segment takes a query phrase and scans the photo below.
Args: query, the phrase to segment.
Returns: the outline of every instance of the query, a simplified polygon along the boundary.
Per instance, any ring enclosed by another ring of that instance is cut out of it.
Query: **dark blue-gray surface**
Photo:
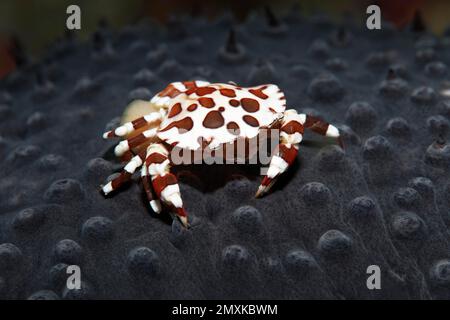
[[[448,299],[450,295],[450,260],[449,236],[450,214],[450,145],[446,144],[449,129],[450,103],[440,92],[448,75],[447,66],[450,62],[450,38],[394,30],[385,24],[382,31],[373,31],[349,25],[336,26],[323,17],[315,17],[308,20],[291,15],[283,24],[268,26],[262,17],[253,17],[230,34],[232,20],[226,17],[214,23],[186,18],[172,21],[169,31],[148,23],[129,27],[116,34],[104,27],[100,28],[87,44],[66,38],[54,45],[42,61],[19,70],[0,83],[0,297],[5,298],[35,299],[124,298],[187,299],[192,298],[361,299]],[[119,167],[109,152],[113,142],[106,142],[100,137],[107,127],[114,126],[127,103],[136,98],[148,99],[172,80],[204,79],[214,82],[232,81],[245,86],[274,81],[285,93],[289,107],[321,116],[340,127],[344,133],[345,151],[308,133],[299,153],[299,160],[278,184],[271,194],[259,200],[252,198],[259,184],[258,167],[216,166],[204,168],[178,168],[184,201],[191,218],[192,229],[184,230],[177,221],[150,213],[138,180],[106,200],[100,193],[99,185]],[[66,266],[80,264],[82,272],[82,291],[65,290]],[[378,265],[382,269],[381,290],[367,290],[368,265]]]

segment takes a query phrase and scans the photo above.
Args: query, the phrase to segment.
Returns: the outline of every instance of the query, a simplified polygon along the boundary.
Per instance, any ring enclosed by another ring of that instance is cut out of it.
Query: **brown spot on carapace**
[[[168,85],[165,89],[158,94],[158,96],[163,97],[168,97],[173,98],[179,95],[181,92],[173,86],[172,85]]]
[[[191,112],[196,110],[197,108],[197,104],[194,103],[190,105],[187,109],[187,110]]]
[[[211,108],[215,106],[214,100],[210,98],[206,97],[201,97],[203,98],[199,98],[198,100],[201,106],[208,108]]]
[[[237,123],[232,121],[227,124],[227,128],[230,133],[234,135],[239,135],[240,131],[239,129],[240,129],[238,124]]]
[[[183,84],[187,89],[196,88],[196,86],[195,81],[184,81]]]
[[[222,115],[219,111],[214,111],[211,111],[206,115],[204,120],[203,121],[203,126],[206,128],[214,129],[223,126],[224,122],[224,119]]]
[[[222,105],[221,108],[220,106],[218,110],[221,112],[224,112],[225,110],[225,109]]]
[[[230,101],[229,99],[229,104],[234,107],[235,107],[239,106],[240,102],[239,101],[235,99],[231,99]]]
[[[190,95],[195,92],[197,88],[195,87],[191,87],[193,88],[190,88],[184,93],[189,96]]]
[[[209,94],[210,94],[215,91],[216,91],[216,89],[211,87],[198,87],[195,92],[199,96],[203,96]]]
[[[244,115],[243,118],[244,122],[245,122],[249,125],[253,127],[258,127],[259,125],[259,123],[257,119],[252,116],[248,115]]]
[[[297,132],[303,134],[304,130],[303,125],[297,121],[293,120],[290,121],[282,126],[281,130],[287,133],[288,134],[293,134]]]
[[[182,103],[177,103],[173,105],[170,110],[168,116],[168,118],[171,118],[177,115],[182,111],[181,104]]]
[[[234,90],[226,88],[222,88],[224,89],[220,89],[221,96],[222,95],[228,97],[236,97],[236,95],[234,91]]]
[[[251,113],[255,112],[259,110],[259,103],[255,99],[249,98],[242,98],[241,100],[241,104],[244,110]]]
[[[187,131],[191,130],[193,126],[193,122],[191,118],[189,117],[187,117],[180,120],[176,121],[175,121],[171,123],[164,128],[159,130],[159,131],[163,132],[171,129],[175,127],[178,128],[179,132],[181,130]]]
[[[249,92],[258,97],[262,99],[266,99],[269,97],[265,94],[264,94],[263,90],[267,88],[267,86],[264,86],[258,89],[249,89]]]

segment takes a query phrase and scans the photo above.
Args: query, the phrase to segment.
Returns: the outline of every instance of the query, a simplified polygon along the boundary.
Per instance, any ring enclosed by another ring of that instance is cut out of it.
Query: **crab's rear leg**
[[[339,131],[335,126],[324,121],[317,117],[309,115],[303,114],[298,114],[305,129],[309,129],[318,134],[336,139],[339,145],[343,148],[343,143]]]
[[[268,192],[275,182],[278,177],[295,161],[298,152],[299,144],[302,140],[304,128],[302,124],[302,117],[295,110],[291,109],[286,111],[280,129],[280,142],[276,148],[274,154],[271,159],[267,173],[257,191],[255,197],[261,197]]]
[[[187,214],[183,206],[183,202],[181,197],[180,190],[176,176],[170,172],[170,166],[169,153],[166,147],[160,143],[154,143],[149,146],[147,150],[147,156],[145,162],[149,176],[151,176],[153,188],[158,198],[174,212],[185,227],[188,227]]]

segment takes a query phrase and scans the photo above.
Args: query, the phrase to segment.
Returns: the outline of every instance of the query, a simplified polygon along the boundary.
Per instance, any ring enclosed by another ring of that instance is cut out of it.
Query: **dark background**
[[[82,12],[82,30],[76,32],[77,37],[85,39],[94,31],[100,21],[106,22],[116,28],[150,18],[164,24],[174,15],[190,15],[201,16],[212,21],[225,12],[231,12],[237,21],[244,21],[251,12],[263,10],[267,6],[277,14],[282,15],[292,10],[300,10],[302,15],[307,16],[319,12],[324,12],[337,22],[351,18],[360,23],[365,21],[365,8],[370,4],[375,3],[381,6],[383,18],[393,23],[399,28],[405,27],[413,19],[415,12],[420,12],[421,17],[431,32],[442,35],[447,24],[450,5],[449,1],[439,0],[435,1],[411,0],[383,1],[364,1],[348,0],[334,1],[288,0],[272,1],[266,0],[260,1],[254,0],[244,1],[158,0],[151,1],[137,0],[120,1],[116,0],[79,1],[64,0],[8,0],[0,2],[0,77],[4,76],[14,70],[18,62],[14,52],[18,46],[30,56],[40,55],[50,43],[65,33],[66,9],[70,4],[78,4]]]

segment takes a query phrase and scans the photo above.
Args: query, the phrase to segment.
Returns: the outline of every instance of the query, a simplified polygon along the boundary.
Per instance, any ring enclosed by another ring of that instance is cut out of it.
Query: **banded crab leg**
[[[145,152],[139,152],[136,156],[132,157],[130,161],[125,165],[124,169],[117,178],[114,179],[102,187],[103,193],[106,195],[120,187],[124,183],[130,180],[135,171],[142,165],[145,158]],[[146,140],[155,136],[157,132],[157,128],[153,128],[139,134],[134,137],[122,141],[116,146],[114,151],[116,156],[120,157],[127,153],[132,154],[131,149],[139,146],[146,142]]]
[[[134,120],[126,123],[110,131],[104,133],[103,136],[104,139],[120,137],[126,136],[142,128],[151,123],[161,121],[165,115],[164,108],[159,111],[150,113]]]
[[[302,123],[305,129],[309,129],[316,133],[320,134],[320,135],[337,139],[338,144],[343,148],[343,143],[339,131],[335,126],[324,121],[319,118],[309,115],[303,114],[299,114]]]
[[[176,176],[170,172],[170,167],[169,152],[163,144],[159,143],[154,143],[149,146],[147,150],[147,156],[145,162],[148,174],[151,176],[152,184],[157,197],[173,211],[185,227],[188,227],[187,214],[183,206],[183,202],[181,197],[180,190]]]
[[[107,183],[106,185],[102,186],[102,190],[105,195],[107,195],[113,191],[117,189],[132,178],[132,176],[139,167],[141,167],[145,159],[144,151],[140,153],[133,157],[125,166],[118,177]]]
[[[261,184],[258,189],[255,197],[260,197],[267,193],[273,185],[280,174],[286,171],[289,166],[295,161],[298,151],[300,142],[302,141],[304,129],[310,129],[319,134],[329,137],[336,138],[340,146],[343,147],[339,131],[336,127],[316,117],[304,114],[298,114],[296,110],[291,109],[285,111],[284,117],[281,125],[280,134],[280,142],[276,149],[277,153],[272,157],[267,174],[263,179]]]
[[[147,142],[151,138],[155,137],[157,132],[157,128],[152,128],[135,135],[128,139],[121,141],[115,148],[115,155],[119,157],[129,155],[128,159],[131,159],[124,168],[118,177],[107,183],[106,185],[102,186],[102,192],[106,195],[117,189],[125,183],[130,180],[132,176],[138,168],[142,166],[141,171],[141,177],[147,197],[153,210],[158,213],[161,211],[160,205],[154,194],[151,184],[149,182],[149,177],[147,171],[147,166],[143,166],[146,156],[146,150],[142,150],[135,156],[132,150],[134,148],[139,147]],[[154,122],[160,122],[165,115],[166,111],[162,109],[160,111],[154,112],[124,124],[111,131],[107,132],[102,136],[106,139],[110,138],[126,136],[135,132],[140,129],[144,128],[148,125]]]
[[[162,210],[161,204],[154,191],[153,188],[149,174],[147,170],[147,166],[144,164],[141,169],[141,177],[145,192],[150,205],[154,212],[159,214]]]
[[[118,177],[109,182],[101,188],[103,192],[106,196],[113,191],[118,189],[122,185],[130,180],[136,170],[141,166],[141,178],[147,198],[152,209],[157,213],[161,213],[161,206],[159,201],[156,197],[155,193],[149,180],[149,176],[148,174],[146,165],[144,165],[145,157],[145,151],[141,151],[140,153],[132,158],[124,168]]]
[[[156,137],[158,130],[158,128],[151,128],[151,129],[144,131],[133,137],[128,139],[123,140],[115,147],[114,152],[117,157],[120,157],[130,150],[141,145],[150,139]]]
[[[280,130],[280,142],[275,150],[275,154],[272,156],[267,173],[264,177],[255,195],[256,198],[261,197],[268,192],[275,182],[279,175],[286,171],[289,166],[294,162],[298,152],[299,144],[302,140],[304,128],[303,129],[302,118],[293,108],[285,111]]]

